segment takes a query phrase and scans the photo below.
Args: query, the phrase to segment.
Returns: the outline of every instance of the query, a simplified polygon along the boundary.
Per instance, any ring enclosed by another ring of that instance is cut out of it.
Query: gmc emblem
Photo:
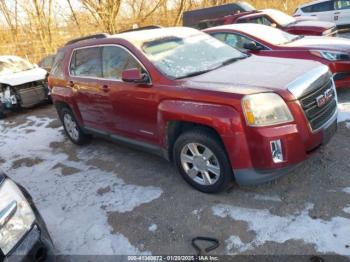
[[[321,95],[316,98],[317,106],[320,108],[327,104],[333,97],[333,92],[331,88],[329,89],[328,89],[324,92],[325,93]]]

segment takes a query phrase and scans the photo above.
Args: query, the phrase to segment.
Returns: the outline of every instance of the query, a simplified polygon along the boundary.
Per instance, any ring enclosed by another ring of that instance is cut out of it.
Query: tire
[[[228,188],[233,181],[233,172],[224,147],[215,133],[210,130],[203,128],[196,128],[179,136],[174,145],[173,154],[174,163],[185,181],[198,190],[205,193],[218,193]]]
[[[66,107],[62,107],[60,110],[60,116],[65,132],[68,137],[74,144],[81,145],[87,144],[91,140],[91,136],[83,132],[83,131],[76,120],[75,116],[74,115],[70,109]]]

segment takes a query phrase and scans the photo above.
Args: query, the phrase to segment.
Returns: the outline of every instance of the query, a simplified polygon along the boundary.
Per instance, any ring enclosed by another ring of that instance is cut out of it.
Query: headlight
[[[263,93],[250,95],[245,96],[242,101],[242,105],[246,121],[249,126],[258,127],[264,126],[268,126],[290,122],[294,120],[294,119],[288,107],[282,98],[278,95],[274,93]]]
[[[350,60],[350,58],[349,54],[341,52],[331,51],[327,51],[314,50],[310,51],[311,54],[327,60],[332,61],[346,60]]]
[[[0,185],[0,248],[6,256],[12,249],[31,228],[35,220],[35,216],[29,204],[18,187],[13,181],[7,179]]]

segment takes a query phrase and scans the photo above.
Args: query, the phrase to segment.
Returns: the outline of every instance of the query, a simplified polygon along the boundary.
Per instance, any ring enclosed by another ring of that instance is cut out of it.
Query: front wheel
[[[207,193],[217,193],[227,188],[231,184],[233,177],[231,166],[224,148],[218,137],[209,130],[201,129],[195,129],[195,130],[184,133],[176,140],[173,153],[175,164],[183,178],[191,185],[198,190]]]
[[[60,114],[64,128],[66,133],[69,138],[74,144],[81,145],[88,143],[90,139],[89,135],[85,134],[78,124],[71,110],[65,107],[61,109]]]

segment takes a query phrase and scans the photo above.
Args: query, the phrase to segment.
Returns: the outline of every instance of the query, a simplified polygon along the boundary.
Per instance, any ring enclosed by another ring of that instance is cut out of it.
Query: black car
[[[30,195],[22,186],[17,184],[7,176],[0,174],[0,261],[10,262],[11,261],[33,261],[37,262],[46,261],[54,261],[54,250],[51,238],[46,227],[46,225],[34,204]]]

